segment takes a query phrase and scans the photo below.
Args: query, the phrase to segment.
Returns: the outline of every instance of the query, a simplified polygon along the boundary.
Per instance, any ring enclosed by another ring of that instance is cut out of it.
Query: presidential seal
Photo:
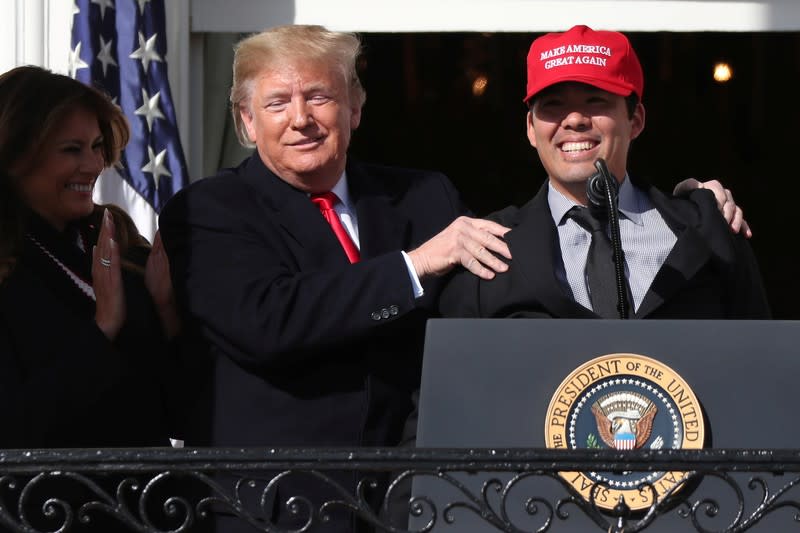
[[[601,356],[586,363],[572,372],[560,385],[549,403],[545,425],[546,445],[551,448],[632,450],[639,449],[698,449],[703,447],[705,435],[703,418],[699,402],[687,383],[671,368],[651,358],[642,355],[621,353]],[[594,499],[599,508],[612,509],[623,495],[631,510],[645,509],[685,480],[685,472],[561,472],[561,476],[586,499],[590,499],[595,486]]]

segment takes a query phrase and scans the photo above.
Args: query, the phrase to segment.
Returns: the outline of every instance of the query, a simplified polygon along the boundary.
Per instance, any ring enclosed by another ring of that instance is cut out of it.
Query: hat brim
[[[595,77],[572,74],[554,79],[550,79],[545,83],[530,89],[524,100],[526,104],[535,96],[543,90],[554,85],[565,82],[576,82],[590,85],[611,93],[626,97],[635,91],[633,84],[615,83],[606,79],[599,79]]]

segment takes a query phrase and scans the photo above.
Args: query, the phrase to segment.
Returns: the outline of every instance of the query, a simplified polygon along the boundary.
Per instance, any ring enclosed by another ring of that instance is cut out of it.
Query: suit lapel
[[[350,161],[347,170],[348,182],[355,206],[358,220],[361,255],[364,258],[374,257],[391,251],[403,249],[407,251],[408,247],[417,244],[408,242],[410,226],[410,221],[407,215],[398,209],[397,204],[396,192],[392,192],[384,183],[375,183],[376,178],[367,174],[361,165]]]
[[[295,254],[301,267],[311,268],[326,265],[350,264],[346,254],[332,230],[315,205],[311,202],[306,193],[293,187],[272,173],[263,163],[257,153],[254,153],[246,164],[244,179],[254,191],[265,210],[283,230],[286,236],[306,253]]]
[[[641,188],[645,189],[654,205],[670,228],[675,232],[677,240],[651,285],[635,315],[636,318],[644,318],[656,310],[686,284],[709,260],[712,254],[707,242],[696,228],[698,215],[689,202],[680,201],[668,197],[652,186],[637,184]]]
[[[516,271],[516,275],[524,278],[525,282],[518,285],[524,293],[520,295],[522,301],[538,301],[553,317],[596,318],[596,315],[576,302],[565,294],[555,276],[554,269],[556,254],[560,257],[558,234],[550,212],[547,197],[547,182],[545,182],[535,197],[520,210],[518,224],[506,236],[513,259],[512,269]]]

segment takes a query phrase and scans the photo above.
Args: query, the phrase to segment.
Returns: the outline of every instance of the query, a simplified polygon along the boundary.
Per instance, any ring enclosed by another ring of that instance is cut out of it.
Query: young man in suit
[[[742,236],[731,234],[710,193],[697,189],[686,197],[670,197],[628,174],[627,158],[631,142],[641,134],[645,125],[645,110],[641,101],[644,85],[641,65],[627,38],[623,34],[577,26],[564,33],[547,34],[533,41],[527,60],[527,132],[530,143],[536,149],[549,178],[535,197],[520,209],[510,207],[487,217],[512,229],[504,237],[514,258],[509,269],[492,280],[481,280],[465,272],[456,272],[443,291],[439,306],[445,316],[480,317],[620,318],[618,303],[623,298],[632,318],[768,318],[770,314],[758,269],[750,247]],[[607,233],[609,220],[594,216],[587,220],[587,180],[597,172],[596,163],[602,157],[618,185],[619,223],[624,260],[624,276],[618,292]],[[598,270],[606,273],[598,282],[593,281]],[[610,252],[598,260],[602,246]],[[592,232],[591,220],[601,231]]]

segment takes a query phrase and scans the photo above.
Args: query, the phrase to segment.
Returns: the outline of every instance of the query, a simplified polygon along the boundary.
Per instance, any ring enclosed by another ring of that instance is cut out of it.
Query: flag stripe
[[[122,206],[128,210],[142,233],[151,239],[155,215],[173,194],[188,183],[188,175],[179,137],[175,112],[167,76],[167,47],[164,0],[75,0],[76,11],[73,22],[70,72],[82,82],[95,85],[109,93],[123,110],[131,126],[131,139],[123,155],[116,179],[111,172],[103,176],[103,186],[97,188],[95,198],[102,203],[126,201]],[[142,202],[149,204],[151,210],[143,209]],[[131,191],[136,191],[142,199],[135,198]]]

